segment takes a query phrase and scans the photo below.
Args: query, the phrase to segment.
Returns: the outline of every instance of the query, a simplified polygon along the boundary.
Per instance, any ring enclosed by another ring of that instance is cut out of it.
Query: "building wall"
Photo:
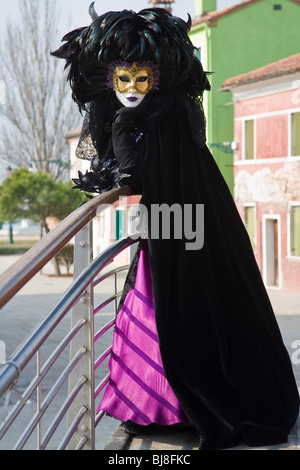
[[[233,164],[230,146],[222,147],[221,143],[233,141],[233,107],[229,94],[217,93],[226,79],[255,69],[293,54],[299,52],[300,36],[299,20],[300,14],[300,5],[290,0],[282,0],[278,2],[271,0],[261,0],[250,5],[239,9],[219,19],[213,27],[205,23],[193,26],[191,33],[192,42],[197,46],[201,41],[204,45],[203,58],[204,69],[214,73],[209,77],[212,88],[211,92],[207,93],[207,141],[215,159],[230,188],[233,189]],[[282,5],[282,10],[276,10],[272,8],[275,3]]]
[[[233,91],[234,103],[234,138],[237,144],[234,166],[235,185],[234,190],[235,198],[238,208],[245,223],[247,208],[253,206],[255,210],[255,255],[265,282],[269,287],[274,287],[286,290],[300,290],[300,256],[292,256],[290,250],[291,237],[290,230],[290,217],[291,207],[300,205],[300,155],[291,155],[291,113],[300,112],[300,100],[294,85],[300,82],[300,74],[294,74],[255,83],[252,85],[236,87]],[[254,120],[255,159],[245,161],[244,146],[245,120]],[[278,274],[277,283],[272,283],[268,277],[267,269],[271,259],[276,251],[278,255]],[[277,231],[277,248],[272,246],[272,231]]]

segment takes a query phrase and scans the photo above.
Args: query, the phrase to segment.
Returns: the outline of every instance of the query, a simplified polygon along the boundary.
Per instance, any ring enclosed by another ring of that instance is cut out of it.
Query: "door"
[[[267,287],[279,287],[280,268],[279,247],[279,217],[271,217],[265,216],[264,219],[264,259],[264,281]]]

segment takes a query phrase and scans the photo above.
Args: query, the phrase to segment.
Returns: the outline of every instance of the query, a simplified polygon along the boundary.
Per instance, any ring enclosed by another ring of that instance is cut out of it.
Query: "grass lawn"
[[[0,255],[16,255],[23,254],[35,244],[39,239],[38,237],[25,237],[15,236],[14,239],[14,243],[9,245],[9,241],[8,236],[3,238],[3,235],[0,239]]]

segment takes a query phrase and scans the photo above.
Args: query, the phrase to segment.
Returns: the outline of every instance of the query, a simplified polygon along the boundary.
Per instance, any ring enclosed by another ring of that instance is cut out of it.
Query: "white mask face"
[[[132,108],[136,107],[142,102],[146,95],[147,94],[143,94],[137,93],[135,89],[133,89],[129,91],[124,93],[120,93],[119,91],[115,90],[116,96],[123,106]]]

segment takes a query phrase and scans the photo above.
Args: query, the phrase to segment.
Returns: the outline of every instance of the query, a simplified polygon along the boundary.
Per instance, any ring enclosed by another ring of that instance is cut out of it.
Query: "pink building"
[[[236,203],[249,233],[260,269],[266,286],[284,290],[300,290],[300,53],[244,74],[226,80],[221,90],[232,92],[234,111],[234,141],[232,145],[234,152],[234,192]]]

